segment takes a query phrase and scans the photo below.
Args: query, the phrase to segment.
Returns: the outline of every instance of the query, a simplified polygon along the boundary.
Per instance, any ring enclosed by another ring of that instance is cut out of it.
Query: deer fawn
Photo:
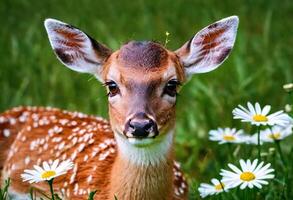
[[[203,29],[180,48],[174,52],[166,49],[158,43],[147,41],[132,41],[125,44],[118,50],[114,52],[75,27],[53,19],[45,19],[45,25],[52,48],[60,61],[66,66],[75,71],[92,74],[107,87],[110,122],[95,116],[89,116],[81,113],[64,111],[52,108],[34,107],[17,107],[0,114],[0,167],[2,171],[2,181],[10,176],[12,182],[9,192],[15,199],[28,199],[29,185],[21,180],[20,175],[24,170],[40,164],[44,161],[57,159],[64,160],[71,159],[74,163],[74,168],[65,175],[56,178],[54,183],[55,191],[64,199],[86,199],[90,191],[98,190],[95,199],[114,199],[114,194],[118,199],[127,200],[141,200],[186,199],[188,190],[187,184],[178,166],[174,161],[173,147],[174,141],[175,112],[176,96],[180,86],[193,74],[208,72],[217,68],[228,56],[234,44],[238,25],[238,17],[234,16],[221,20]],[[40,192],[47,193],[48,189],[44,182],[32,185]]]

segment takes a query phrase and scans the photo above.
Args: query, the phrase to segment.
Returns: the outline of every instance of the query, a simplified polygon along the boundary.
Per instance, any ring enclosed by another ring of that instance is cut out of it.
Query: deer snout
[[[124,134],[129,137],[139,138],[143,139],[144,138],[151,137],[155,137],[158,135],[157,124],[144,113],[139,113],[135,115],[130,119],[128,121],[126,124]]]

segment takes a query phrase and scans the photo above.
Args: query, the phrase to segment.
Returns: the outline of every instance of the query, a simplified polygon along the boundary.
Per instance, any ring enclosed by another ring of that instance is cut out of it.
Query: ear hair
[[[108,48],[101,44],[97,42],[85,33],[75,27],[60,21],[53,19],[46,19],[44,23],[49,39],[51,45],[57,57],[63,64],[69,68],[78,72],[94,74],[98,79],[101,79],[100,75],[104,61],[111,55],[112,51]]]
[[[238,24],[239,20],[237,16],[230,16],[232,17],[225,18],[210,25],[206,27],[200,31],[190,40],[186,43],[179,49],[175,53],[179,56],[180,60],[185,68],[186,75],[189,75],[197,73],[203,73],[211,71],[215,69],[221,65],[228,56],[233,48],[237,32]]]

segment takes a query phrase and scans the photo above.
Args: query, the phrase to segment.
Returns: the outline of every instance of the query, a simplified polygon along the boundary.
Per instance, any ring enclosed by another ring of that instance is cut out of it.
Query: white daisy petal
[[[59,159],[56,159],[53,163],[51,167],[51,170],[55,170],[59,163]]]
[[[241,190],[245,189],[247,187],[248,183],[249,182],[243,182],[240,187]]]
[[[272,114],[268,115],[268,117],[275,117],[282,114],[282,113],[285,111],[281,110],[279,111],[278,111]]]
[[[260,162],[258,165],[258,160],[256,159],[252,161],[248,159],[248,160],[245,161],[241,159],[239,162],[241,167],[241,170],[232,164],[228,164],[229,168],[230,168],[234,171],[230,171],[222,169],[220,175],[222,175],[222,180],[231,188],[236,187],[240,185],[240,189],[245,189],[246,187],[251,188],[256,187],[261,189],[263,184],[264,185],[268,184],[267,180],[269,179],[273,179],[275,177],[273,173],[274,169],[270,168],[271,164],[269,163],[265,165],[264,166],[264,162]]]
[[[49,165],[48,162],[44,161],[43,163],[43,167],[44,171],[48,171],[51,170]]]
[[[235,177],[235,175],[238,175],[236,173],[232,172],[222,169],[220,174],[221,176],[230,177]]]
[[[240,108],[235,108],[233,111],[234,116],[237,117],[244,118],[242,117],[247,118],[249,118],[250,114],[249,116],[249,111],[248,113],[239,109]],[[239,115],[241,116],[238,116]]]
[[[244,160],[242,159],[238,162],[240,162],[240,164],[242,171],[246,171],[249,169],[246,168],[246,164]],[[240,171],[239,173],[241,173]]]
[[[41,181],[50,180],[56,177],[60,176],[65,173],[72,168],[73,164],[71,161],[65,161],[61,162],[58,166],[59,160],[55,160],[51,166],[48,162],[43,162],[42,167],[41,167],[37,165],[33,165],[34,169],[30,170],[26,169],[21,175],[23,181],[27,181],[30,183],[36,183]]]
[[[256,166],[257,166],[258,160],[259,159],[255,159],[252,164],[250,170],[253,171],[254,171]]]
[[[217,179],[212,178],[214,179],[211,180],[212,184],[202,183],[201,183],[199,188],[198,189],[199,192],[201,197],[204,198],[204,197],[216,194],[218,194],[224,191],[223,188],[224,188],[226,192],[229,188],[225,186],[228,186],[228,183],[223,182],[223,179],[221,182]]]
[[[261,114],[266,116],[269,112],[271,108],[271,106],[270,105],[266,105],[263,109],[261,113]]]
[[[255,106],[256,114],[261,114],[261,108],[259,103],[257,102],[256,101]]]
[[[239,110],[241,109],[242,110],[246,113],[248,113],[246,114],[250,113],[250,111],[241,105],[238,105],[240,109]]]
[[[250,112],[251,113],[254,115],[257,114],[254,107],[253,106],[249,101],[247,104],[247,105]]]
[[[257,171],[254,173],[261,173],[268,169],[269,168],[271,164],[269,163],[267,164]]]
[[[252,183],[254,184],[253,185],[260,189],[262,188],[262,185],[256,181]]]
[[[215,130],[210,130],[209,133],[209,139],[212,141],[216,141],[220,144],[229,143],[243,143],[247,141],[243,140],[245,135],[244,133],[243,135],[243,130],[238,130],[238,131],[234,128],[219,128]]]
[[[262,180],[258,180],[260,179],[256,180],[256,182],[258,182],[260,184],[264,185],[268,185],[268,181]]]
[[[242,173],[237,167],[229,163],[228,166],[235,172],[239,174]]]
[[[274,172],[274,169],[267,169],[269,170],[264,170],[256,172],[255,173],[260,176],[264,176],[262,175]]]
[[[211,182],[215,185],[220,183],[219,180],[215,179],[214,177],[212,180],[211,178]]]
[[[39,166],[35,165],[33,166],[35,170],[36,170],[40,173],[42,173],[44,171],[43,168],[42,168]]]
[[[284,125],[289,123],[290,121],[290,117],[281,110],[276,112],[269,115],[268,115],[270,111],[271,107],[270,105],[266,105],[262,110],[260,105],[257,101],[254,106],[249,102],[247,104],[248,109],[247,109],[240,105],[238,105],[238,108],[234,108],[232,112],[233,114],[233,118],[235,119],[239,119],[243,122],[249,122],[253,125],[259,126],[262,125],[271,125],[269,126],[276,125]]]
[[[247,182],[248,184],[248,186],[251,190],[253,187],[253,183],[251,182]]]
[[[271,179],[275,177],[275,175],[271,174],[267,175],[260,176],[262,177],[258,179],[261,179],[259,180],[266,179]]]
[[[264,163],[263,160],[256,168],[254,171],[256,173],[261,169]]]

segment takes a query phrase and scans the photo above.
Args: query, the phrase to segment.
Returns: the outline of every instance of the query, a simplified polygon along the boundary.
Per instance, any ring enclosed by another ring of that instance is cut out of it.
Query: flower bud
[[[288,104],[286,104],[285,107],[285,112],[290,113],[292,110],[292,105]]]
[[[289,83],[284,85],[283,84],[283,89],[287,92],[292,92],[293,90],[293,83]]]

